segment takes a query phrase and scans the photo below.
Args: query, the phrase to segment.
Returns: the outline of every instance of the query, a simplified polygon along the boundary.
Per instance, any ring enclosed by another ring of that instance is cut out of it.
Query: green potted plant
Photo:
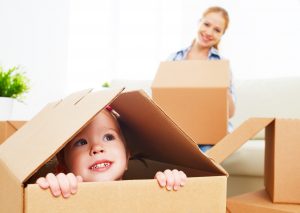
[[[0,120],[5,120],[9,119],[12,109],[14,100],[22,101],[24,97],[23,95],[27,92],[29,91],[29,80],[19,66],[15,66],[11,68],[9,68],[6,72],[2,66],[0,66]]]

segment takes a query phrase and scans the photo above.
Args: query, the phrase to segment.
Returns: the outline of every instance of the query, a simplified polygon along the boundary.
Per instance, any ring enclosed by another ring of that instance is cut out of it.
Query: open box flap
[[[30,121],[26,123],[23,127],[10,137],[4,144],[0,146],[0,159],[10,170],[20,182],[25,182],[37,170],[45,163],[51,159],[63,146],[83,128],[87,125],[89,121],[118,95],[123,90],[106,90],[91,92],[93,90],[85,90],[73,94],[60,101],[49,104]]]
[[[242,145],[254,136],[260,131],[270,124],[270,123],[274,121],[274,118],[250,118],[230,134],[227,135],[213,147],[205,153],[217,163],[220,163],[233,153]]]
[[[18,130],[19,129],[24,125],[25,121],[7,121],[7,122],[14,130]]]
[[[135,91],[131,92],[123,93],[115,99],[111,105],[120,115],[121,124],[122,122],[125,127],[125,136],[128,144],[132,152],[140,154],[146,158],[154,160],[196,169],[222,175],[227,174],[225,170],[213,162],[204,154],[200,151],[196,143],[189,137],[142,91]]]
[[[201,87],[210,88],[225,88],[229,86],[230,79],[229,68],[229,62],[226,60],[211,61],[207,60],[189,60],[187,61],[173,61],[161,62],[158,71],[152,84],[152,89],[159,88],[197,88],[203,88]]]

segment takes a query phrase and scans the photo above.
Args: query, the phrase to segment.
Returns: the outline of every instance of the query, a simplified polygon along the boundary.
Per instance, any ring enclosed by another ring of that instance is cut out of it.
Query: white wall
[[[224,6],[228,11],[231,19],[229,28],[222,40],[220,49],[223,55],[231,61],[231,65],[235,78],[266,78],[286,76],[300,76],[299,64],[300,58],[299,52],[300,46],[300,0],[263,0],[243,1],[203,0],[199,1],[189,0],[92,0],[0,0],[0,64],[9,66],[16,65],[22,65],[31,79],[31,90],[25,101],[27,105],[17,104],[13,118],[28,118],[35,114],[48,102],[62,97],[69,93],[89,87],[100,87],[104,81],[110,81],[114,79],[145,80],[151,80],[154,76],[160,61],[165,60],[170,53],[190,44],[196,30],[197,22],[205,8],[214,5]]]
[[[300,0],[266,0],[262,1],[258,0],[249,1],[245,0],[238,1],[232,0],[225,1],[221,0],[203,0],[199,1],[191,0],[128,0],[124,1],[118,0],[105,0],[101,1],[93,0],[74,0],[71,4],[71,27],[70,40],[71,38],[69,65],[73,69],[69,70],[68,85],[68,91],[84,88],[88,85],[94,86],[113,79],[142,80],[149,80],[153,79],[160,61],[165,60],[169,54],[189,45],[194,37],[198,21],[203,11],[209,6],[218,5],[227,9],[230,16],[230,24],[228,30],[222,39],[220,47],[221,54],[230,60],[234,77],[238,79],[261,78],[269,78],[285,76],[300,76],[298,63],[300,56],[298,52],[300,48]]]
[[[43,106],[49,102],[60,98],[64,95],[67,69],[68,31],[69,9],[69,0],[64,0],[0,0],[0,24],[1,28],[0,32],[0,64],[8,68],[9,66],[20,65],[24,69],[31,80],[31,91],[26,95],[25,104],[17,103],[15,105],[12,119],[29,119],[39,111]]]

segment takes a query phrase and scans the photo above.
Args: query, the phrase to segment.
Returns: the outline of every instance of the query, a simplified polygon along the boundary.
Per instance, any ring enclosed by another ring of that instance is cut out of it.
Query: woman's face
[[[108,111],[104,110],[97,115],[89,125],[85,128],[71,141],[67,145],[64,149],[64,161],[67,171],[82,176],[84,182],[110,181],[122,179],[123,174],[127,168],[128,156],[125,145],[125,142],[115,118],[114,119]]]
[[[215,12],[211,12],[202,18],[199,24],[198,30],[196,38],[196,41],[199,46],[206,48],[210,48],[219,42],[224,32],[225,28],[225,20],[222,15],[221,13]]]

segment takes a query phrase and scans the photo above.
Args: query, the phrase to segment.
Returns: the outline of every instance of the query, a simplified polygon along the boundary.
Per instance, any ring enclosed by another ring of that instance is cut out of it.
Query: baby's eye
[[[115,139],[115,137],[111,134],[105,134],[103,138],[104,141],[111,141]]]
[[[220,34],[221,30],[217,28],[215,30],[218,34],[219,32]]]
[[[82,146],[87,144],[87,140],[85,139],[81,139],[77,141],[74,143],[74,145],[75,147]]]
[[[207,28],[208,26],[209,28],[210,24],[206,22],[204,24]]]

